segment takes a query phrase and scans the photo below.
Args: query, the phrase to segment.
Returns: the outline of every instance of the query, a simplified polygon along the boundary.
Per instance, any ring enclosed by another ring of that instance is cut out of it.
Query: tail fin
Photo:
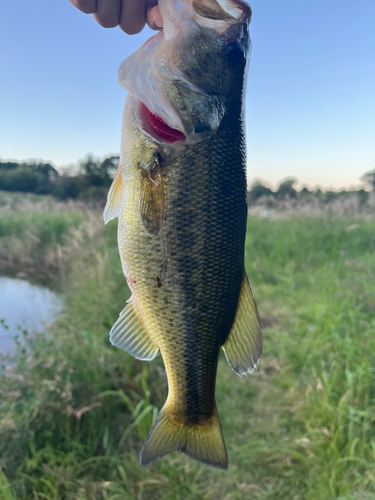
[[[191,458],[207,465],[223,469],[228,469],[228,461],[227,454],[222,434],[216,404],[211,418],[198,424],[192,425],[186,425],[182,422],[178,422],[175,417],[169,413],[167,403],[160,412],[143,446],[141,453],[140,462],[142,466],[146,466],[155,460],[173,451],[181,451]]]

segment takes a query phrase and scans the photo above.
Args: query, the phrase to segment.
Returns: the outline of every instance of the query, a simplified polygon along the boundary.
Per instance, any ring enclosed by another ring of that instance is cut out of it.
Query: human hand
[[[122,30],[128,34],[135,34],[140,32],[144,27],[146,22],[151,29],[157,30],[162,27],[162,19],[157,4],[157,0],[69,0],[76,8],[87,14],[92,14],[97,22],[103,27],[108,28],[119,26]]]

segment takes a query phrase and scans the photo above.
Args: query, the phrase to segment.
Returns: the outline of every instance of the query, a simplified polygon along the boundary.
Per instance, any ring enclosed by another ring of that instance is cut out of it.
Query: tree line
[[[38,194],[48,194],[61,199],[76,199],[92,201],[104,201],[118,166],[119,156],[111,156],[102,160],[89,155],[79,163],[72,173],[67,171],[59,173],[54,166],[49,163],[37,162],[19,162],[0,161],[0,190],[9,191],[31,192]],[[357,195],[361,203],[366,203],[370,193],[364,189],[353,191],[323,191],[319,189],[311,190],[305,187],[298,191],[295,187],[297,180],[293,178],[288,178],[279,183],[277,189],[273,190],[259,181],[252,184],[248,192],[248,199],[250,204],[256,204],[262,199],[269,198],[277,200],[298,199],[314,196],[324,203],[328,203],[340,197],[346,196]],[[364,173],[360,180],[375,193],[375,170]]]
[[[54,166],[49,163],[37,162],[19,162],[0,161],[0,190],[9,191],[31,192],[36,194],[51,195],[61,199],[101,200],[105,199],[113,178],[118,166],[119,156],[112,156],[101,160],[89,155],[74,168],[74,173],[70,172],[59,173]]]
[[[345,197],[358,196],[360,204],[365,203],[369,197],[369,191],[363,189],[351,191],[349,190],[333,191],[331,190],[323,191],[318,188],[313,190],[304,187],[298,191],[295,187],[297,180],[293,178],[287,178],[278,184],[277,188],[273,190],[259,181],[254,182],[250,187],[248,193],[248,198],[249,204],[255,204],[259,203],[261,199],[271,199],[279,201],[286,200],[300,200],[313,197],[324,203],[328,203],[336,199]],[[367,172],[361,177],[361,181],[375,193],[375,170],[372,171]]]

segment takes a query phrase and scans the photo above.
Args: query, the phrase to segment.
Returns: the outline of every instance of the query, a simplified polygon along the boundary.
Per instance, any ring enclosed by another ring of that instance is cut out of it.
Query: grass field
[[[0,272],[10,274],[22,272],[45,282],[62,276],[67,267],[67,252],[70,253],[71,247],[68,243],[69,238],[73,243],[73,230],[83,221],[84,205],[73,202],[61,203],[49,196],[37,195],[29,193],[10,193],[0,190]]]
[[[142,469],[138,461],[141,446],[166,395],[166,380],[160,356],[150,363],[142,363],[108,344],[108,332],[128,297],[117,251],[115,222],[103,229],[100,212],[84,212],[81,208],[77,211],[9,215],[6,231],[0,225],[0,248],[9,235],[27,244],[27,234],[35,235],[40,224],[56,234],[43,240],[44,253],[38,252],[39,266],[52,246],[61,258],[57,271],[67,300],[64,317],[44,336],[26,337],[26,348],[21,344],[12,362],[0,372],[0,500],[112,500],[135,499],[240,500],[245,499],[300,500],[375,500],[375,221],[356,218],[292,218],[284,220],[249,218],[246,248],[246,267],[264,326],[264,356],[256,374],[243,379],[238,378],[222,357],[219,364],[216,398],[229,457],[229,470],[225,472],[203,466],[178,453],[171,454],[148,469]],[[26,233],[21,222],[12,225],[12,218],[30,217]],[[61,216],[68,222],[62,226]]]

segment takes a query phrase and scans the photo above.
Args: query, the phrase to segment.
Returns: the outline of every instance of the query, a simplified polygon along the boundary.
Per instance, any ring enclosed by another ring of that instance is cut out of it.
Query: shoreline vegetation
[[[118,254],[115,221],[103,226],[101,207],[81,201],[58,201],[51,197],[0,191],[0,259],[4,268],[57,283],[65,297],[65,313],[45,334],[27,335],[11,358],[0,359],[0,499],[9,500],[175,500],[267,500],[375,500],[375,210],[367,198],[355,213],[349,207],[306,213],[292,196],[277,200],[276,195],[261,196],[251,204],[244,260],[264,328],[264,356],[256,373],[240,380],[220,356],[216,397],[230,464],[226,473],[195,462],[175,452],[146,469],[140,467],[138,453],[166,396],[166,378],[160,356],[150,363],[142,363],[109,344],[108,332],[129,297]]]

